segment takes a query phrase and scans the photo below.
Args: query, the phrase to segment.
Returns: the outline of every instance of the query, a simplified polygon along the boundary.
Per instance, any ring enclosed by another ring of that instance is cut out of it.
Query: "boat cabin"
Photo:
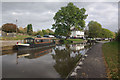
[[[25,38],[24,41],[25,44],[35,44],[46,43],[50,43],[54,41],[50,38],[33,38],[29,37],[31,38]]]

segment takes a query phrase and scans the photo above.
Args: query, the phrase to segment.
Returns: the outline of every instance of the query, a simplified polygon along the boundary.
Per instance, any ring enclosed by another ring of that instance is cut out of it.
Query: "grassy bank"
[[[107,68],[107,74],[109,78],[119,78],[118,75],[119,75],[118,72],[118,63],[119,65],[118,58],[118,47],[120,47],[119,44],[120,46],[120,42],[114,41],[112,42],[111,42],[103,44],[102,48],[105,60]]]
[[[18,35],[15,37],[3,37],[0,39],[5,40],[21,40],[27,37],[32,37],[28,35]]]
[[[82,39],[66,39],[68,40],[64,39],[60,39],[61,43],[65,44],[69,44],[74,42],[72,41],[77,42],[79,43],[85,41]]]
[[[68,39],[66,40],[73,41],[80,41],[81,42],[85,40],[82,39]]]

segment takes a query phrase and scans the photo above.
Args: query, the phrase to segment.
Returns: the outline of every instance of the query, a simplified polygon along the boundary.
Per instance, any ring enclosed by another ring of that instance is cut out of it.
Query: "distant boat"
[[[48,47],[53,46],[55,46],[55,44],[54,40],[50,39],[52,38],[37,38],[27,37],[29,38],[25,38],[23,43],[16,42],[18,43],[16,45],[18,50],[28,50],[35,49]]]

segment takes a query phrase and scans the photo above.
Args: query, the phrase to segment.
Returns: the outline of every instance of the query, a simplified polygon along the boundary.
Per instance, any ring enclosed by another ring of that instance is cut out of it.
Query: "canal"
[[[68,45],[63,44],[59,44],[54,47],[51,47],[43,49],[28,51],[3,51],[1,57],[0,58],[2,58],[2,77],[5,78],[63,78],[67,77],[69,73],[73,70],[76,64],[80,59],[87,51],[89,49],[90,45],[86,44],[66,44]]]

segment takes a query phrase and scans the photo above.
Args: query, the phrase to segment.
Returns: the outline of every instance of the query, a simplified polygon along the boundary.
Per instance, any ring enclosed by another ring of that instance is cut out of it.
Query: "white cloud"
[[[25,15],[29,15],[31,13],[29,12],[23,12],[25,13],[19,12],[12,12],[12,15],[16,15],[20,16]]]
[[[13,2],[9,3],[3,3],[3,7],[2,5],[3,11],[3,23],[12,22],[10,23],[15,23],[15,20],[18,19],[18,26],[20,26],[24,27],[28,24],[33,24],[34,30],[42,29],[51,28],[54,21],[53,22],[53,18],[55,14],[60,8],[60,7],[65,6],[66,6],[68,2],[41,2],[33,3],[27,2],[28,3],[24,2],[19,3],[21,2],[15,3],[16,2],[12,3]],[[88,16],[86,20],[86,24],[88,24],[89,21],[94,20],[100,23],[104,27],[113,31],[115,31],[118,27],[117,28],[118,20],[118,7],[117,3],[102,3],[98,2],[96,3],[90,2],[86,3],[82,2],[83,3],[79,2],[74,2],[75,5],[80,8],[84,7],[86,9]]]
[[[118,2],[120,0],[2,0],[2,2]]]
[[[91,4],[88,6],[86,8],[88,16],[87,20],[86,21],[88,22],[92,20],[99,22],[101,24],[102,24],[103,27],[112,30],[110,31],[115,31],[118,27],[118,9],[117,5],[118,7],[117,3],[109,4],[111,3],[94,3],[92,4]]]

